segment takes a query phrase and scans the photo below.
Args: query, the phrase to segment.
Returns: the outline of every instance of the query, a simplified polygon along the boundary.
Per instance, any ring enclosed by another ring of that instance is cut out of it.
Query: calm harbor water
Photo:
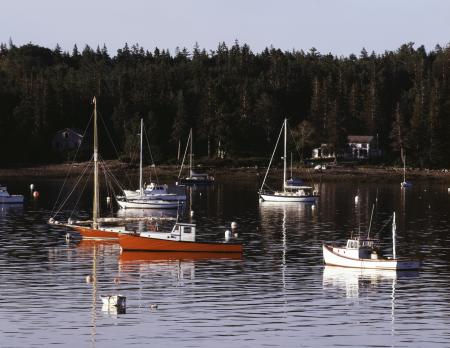
[[[46,347],[53,345],[76,347],[171,346],[180,347],[301,347],[347,346],[388,347],[448,347],[450,340],[450,217],[449,212],[450,198],[446,184],[422,182],[404,192],[395,184],[370,184],[354,182],[320,184],[321,198],[316,205],[259,203],[256,194],[257,180],[224,180],[208,188],[194,188],[190,194],[199,238],[220,240],[232,221],[237,221],[245,249],[242,259],[226,255],[220,258],[199,257],[195,255],[121,253],[116,243],[98,243],[74,240],[66,242],[64,229],[46,225],[62,182],[42,180],[34,183],[42,196],[37,200],[32,200],[26,190],[31,180],[23,178],[18,181],[4,181],[13,193],[23,192],[28,198],[23,206],[0,206],[0,294],[0,347]],[[321,245],[325,242],[344,242],[350,233],[367,233],[372,205],[376,204],[371,234],[380,239],[387,255],[391,253],[391,226],[387,223],[393,211],[397,213],[397,251],[399,255],[424,258],[424,264],[420,271],[403,273],[350,270],[322,266]],[[120,293],[127,297],[126,314],[102,308],[100,294]],[[78,205],[87,212],[90,208],[90,200],[84,197]],[[355,205],[354,195],[360,193],[359,207]],[[94,275],[94,282],[86,283],[86,275]],[[186,209],[182,218],[190,219]]]

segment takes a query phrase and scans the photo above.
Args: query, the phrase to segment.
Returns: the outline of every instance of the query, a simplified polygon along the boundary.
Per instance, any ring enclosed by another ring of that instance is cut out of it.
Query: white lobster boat
[[[19,204],[24,202],[24,196],[22,195],[10,195],[8,191],[6,186],[0,185],[0,204]]]
[[[278,202],[309,202],[313,203],[318,199],[319,195],[311,186],[299,185],[296,182],[293,178],[287,180],[287,161],[286,163],[287,155],[287,119],[285,119],[282,127],[273,153],[262,184],[258,194],[261,201]],[[278,191],[264,190],[265,182],[273,159],[283,130],[284,127],[284,145],[283,168],[283,191]]]
[[[390,258],[382,258],[378,253],[375,240],[369,238],[363,239],[359,238],[355,239],[349,239],[345,247],[338,247],[326,245],[323,245],[323,256],[325,264],[335,266],[366,269],[400,270],[416,270],[420,268],[420,261],[416,260],[401,259],[396,257],[396,250],[395,235],[396,231],[395,218],[395,212],[394,214],[392,227],[393,241],[393,256]]]

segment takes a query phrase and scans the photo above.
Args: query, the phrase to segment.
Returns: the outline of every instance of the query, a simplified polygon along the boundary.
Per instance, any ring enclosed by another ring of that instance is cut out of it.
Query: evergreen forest
[[[74,47],[71,52],[65,52],[58,46],[52,49],[30,44],[18,47],[12,43],[0,45],[0,165],[15,164],[44,163],[68,160],[52,150],[52,138],[59,129],[70,128],[84,132],[92,113],[92,97],[96,96],[103,125],[101,149],[104,158],[130,159],[136,147],[140,118],[144,120],[155,160],[161,163],[174,163],[180,143],[183,151],[191,126],[194,132],[195,150],[198,157],[216,159],[219,150],[229,159],[269,158],[284,118],[287,118],[299,150],[305,158],[310,157],[312,148],[324,143],[337,150],[344,146],[348,135],[374,135],[383,153],[382,162],[389,164],[400,163],[401,148],[406,154],[409,165],[425,168],[444,168],[450,166],[450,47],[437,46],[431,51],[408,42],[395,51],[386,51],[382,54],[368,53],[364,48],[360,53],[340,57],[330,54],[322,54],[315,49],[287,51],[269,47],[260,52],[252,52],[250,46],[236,42],[230,47],[221,42],[215,50],[207,51],[199,47],[177,49],[172,53],[164,49],[149,51],[137,44],[130,46],[126,44],[113,55],[106,48]]]

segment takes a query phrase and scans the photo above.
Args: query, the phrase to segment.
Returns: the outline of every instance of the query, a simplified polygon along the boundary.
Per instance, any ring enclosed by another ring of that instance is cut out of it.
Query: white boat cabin
[[[378,255],[376,249],[376,241],[372,239],[349,239],[345,248],[333,247],[333,251],[338,254],[349,258],[356,259],[378,259]]]
[[[139,233],[141,237],[145,237],[152,238],[179,241],[184,241],[195,242],[195,237],[196,225],[188,223],[176,223],[173,228],[171,232],[147,231]]]

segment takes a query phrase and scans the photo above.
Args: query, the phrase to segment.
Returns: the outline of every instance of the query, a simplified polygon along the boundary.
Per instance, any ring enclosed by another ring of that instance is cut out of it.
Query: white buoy
[[[30,184],[30,192],[32,193],[34,189],[34,184]]]
[[[450,188],[448,188],[448,193],[450,193]]]
[[[357,203],[358,205],[359,200],[359,196],[357,194],[354,199],[356,205]]]
[[[194,212],[192,209],[190,212],[190,216],[193,217],[194,216]]]
[[[107,196],[106,200],[108,204],[111,202],[111,197]]]
[[[233,230],[238,228],[238,224],[237,223],[233,221],[232,223],[231,221],[231,229],[233,229]]]
[[[71,235],[68,231],[65,236],[66,241],[70,241],[71,239]]]
[[[153,310],[158,308],[158,305],[156,304],[151,304],[150,306],[150,310],[151,308]]]
[[[85,279],[86,281],[86,283],[90,283],[94,281],[94,277],[91,275],[87,275]]]
[[[312,204],[311,209],[314,210],[315,210],[316,207],[315,204]]]
[[[227,240],[227,241],[231,239],[231,232],[230,230],[226,230],[225,233],[225,240]]]
[[[177,182],[179,181],[175,182],[175,184],[177,187],[179,183]]]

